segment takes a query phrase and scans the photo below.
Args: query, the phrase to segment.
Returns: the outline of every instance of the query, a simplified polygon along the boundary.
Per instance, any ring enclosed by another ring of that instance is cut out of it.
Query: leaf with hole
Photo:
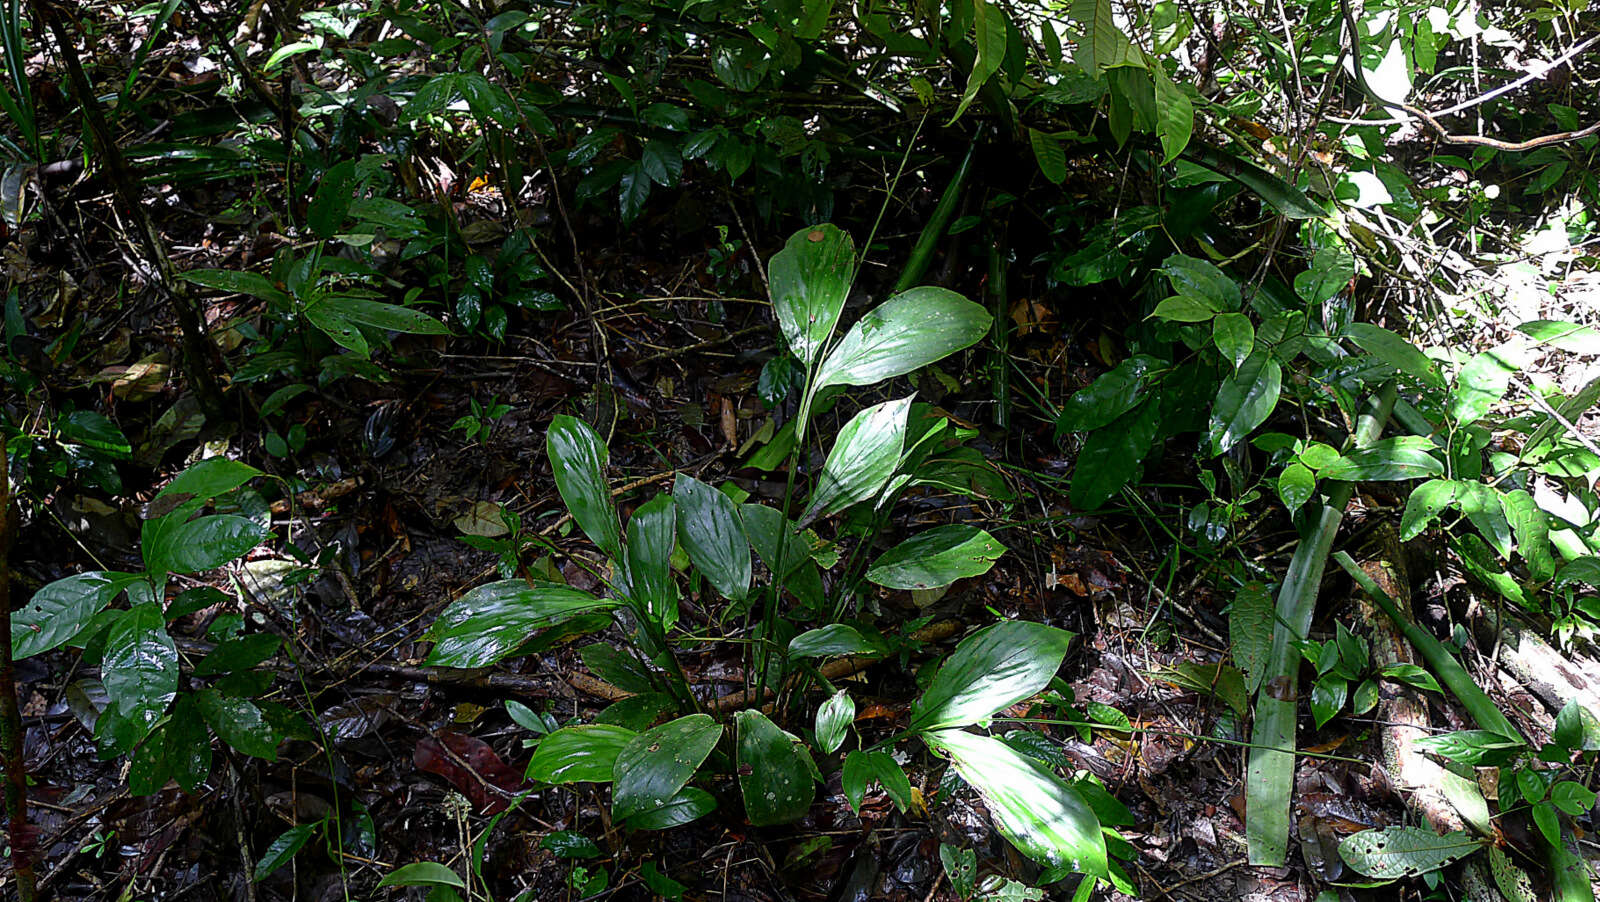
[[[1463,831],[1456,831],[1442,836],[1429,829],[1419,827],[1397,826],[1376,830],[1366,830],[1347,837],[1339,846],[1340,855],[1348,866],[1367,877],[1386,880],[1414,877],[1437,870],[1480,849],[1484,844]]]
[[[1430,479],[1417,486],[1410,495],[1401,520],[1399,536],[1402,543],[1414,539],[1435,522],[1440,514],[1454,503],[1459,487],[1455,481],[1442,479]]]

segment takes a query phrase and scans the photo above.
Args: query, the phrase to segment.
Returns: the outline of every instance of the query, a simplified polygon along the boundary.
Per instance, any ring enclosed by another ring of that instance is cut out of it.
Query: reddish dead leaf
[[[491,815],[503,812],[509,805],[507,794],[514,794],[526,784],[519,772],[504,763],[488,744],[473,737],[445,730],[435,737],[425,737],[416,744],[413,758],[415,766],[422,771],[442,776],[471,801],[480,814]]]
[[[1080,597],[1088,596],[1089,592],[1083,581],[1076,573],[1068,572],[1064,572],[1056,574],[1056,585]]]

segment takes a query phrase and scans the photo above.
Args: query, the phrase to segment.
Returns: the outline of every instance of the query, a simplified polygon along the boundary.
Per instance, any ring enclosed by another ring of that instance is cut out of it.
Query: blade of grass
[[[974,139],[960,164],[948,183],[936,207],[922,230],[902,272],[891,290],[891,295],[907,290],[919,284],[931,261],[934,249],[946,231],[972,168],[975,150],[979,142]],[[864,245],[863,254],[868,249]]]
[[[1311,512],[1311,527],[1298,544],[1279,593],[1273,639],[1263,674],[1262,689],[1256,701],[1246,782],[1246,826],[1249,862],[1253,865],[1281,866],[1286,859],[1295,756],[1295,737],[1299,654],[1292,643],[1305,637],[1313,618],[1319,586],[1344,510],[1353,493],[1353,484],[1340,482],[1327,487],[1325,503]],[[1366,401],[1350,444],[1359,448],[1370,444],[1379,437],[1395,403],[1396,387],[1388,382]]]

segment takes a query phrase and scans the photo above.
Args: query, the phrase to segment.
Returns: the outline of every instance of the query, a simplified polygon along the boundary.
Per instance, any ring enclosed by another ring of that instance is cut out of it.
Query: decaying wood
[[[1477,621],[1486,647],[1498,647],[1497,663],[1556,712],[1573,700],[1600,715],[1600,662],[1582,655],[1565,655],[1548,644],[1537,632],[1512,616],[1483,609]]]

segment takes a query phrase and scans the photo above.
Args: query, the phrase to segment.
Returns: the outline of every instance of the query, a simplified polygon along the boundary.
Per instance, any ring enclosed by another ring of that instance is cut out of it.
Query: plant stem
[[[9,824],[8,838],[18,898],[22,902],[31,902],[38,894],[32,859],[33,836],[27,817],[26,776],[22,747],[22,731],[12,656],[12,640],[9,556],[14,545],[20,522],[10,491],[8,456],[5,440],[0,439],[0,756],[5,770],[4,801]]]

